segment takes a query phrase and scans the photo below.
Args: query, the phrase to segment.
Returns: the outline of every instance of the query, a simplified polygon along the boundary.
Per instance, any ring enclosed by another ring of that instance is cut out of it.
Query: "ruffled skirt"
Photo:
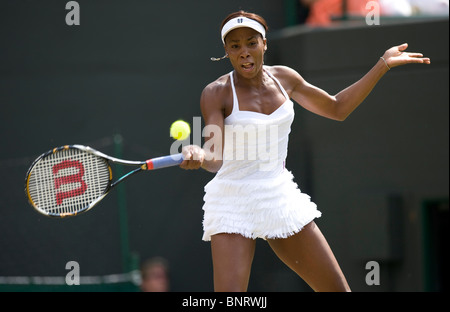
[[[285,170],[275,178],[247,180],[231,180],[215,177],[205,186],[203,227],[204,231],[203,240],[209,241],[212,235],[222,233],[236,233],[252,239],[261,238],[265,239],[286,238],[298,232],[314,219],[321,216],[321,212],[317,210],[316,204],[311,201],[309,195],[302,193],[294,181],[291,172]]]

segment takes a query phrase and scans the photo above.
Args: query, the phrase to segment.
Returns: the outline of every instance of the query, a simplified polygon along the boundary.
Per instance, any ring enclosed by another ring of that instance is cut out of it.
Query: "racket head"
[[[27,172],[25,190],[29,201],[33,208],[43,215],[54,217],[62,217],[73,216],[87,211],[96,205],[107,194],[111,187],[112,171],[108,160],[100,156],[95,154],[91,148],[79,145],[67,145],[55,148],[39,156],[33,163]]]

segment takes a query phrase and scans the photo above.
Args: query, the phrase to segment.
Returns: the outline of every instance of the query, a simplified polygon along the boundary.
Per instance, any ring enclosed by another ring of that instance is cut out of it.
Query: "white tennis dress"
[[[259,238],[267,239],[288,237],[298,232],[313,219],[321,216],[321,212],[317,210],[316,204],[310,201],[310,196],[301,192],[293,180],[293,176],[285,167],[290,129],[294,116],[293,103],[280,83],[270,72],[265,71],[277,84],[286,100],[279,108],[269,115],[256,112],[240,110],[233,79],[233,71],[229,75],[233,93],[233,107],[232,112],[224,121],[224,139],[223,162],[222,166],[213,179],[205,186],[203,227],[204,231],[203,240],[209,241],[212,235],[220,233],[236,233],[252,239]]]

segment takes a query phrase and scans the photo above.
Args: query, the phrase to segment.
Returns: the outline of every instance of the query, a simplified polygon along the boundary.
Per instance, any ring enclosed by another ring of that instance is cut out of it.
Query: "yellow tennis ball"
[[[183,140],[187,139],[190,134],[190,125],[186,122],[182,120],[178,120],[174,122],[173,122],[170,128],[170,136],[177,140]]]

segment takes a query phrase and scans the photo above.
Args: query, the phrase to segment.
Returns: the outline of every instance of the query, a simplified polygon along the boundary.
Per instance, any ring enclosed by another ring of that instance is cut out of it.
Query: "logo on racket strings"
[[[57,192],[56,195],[56,201],[58,206],[62,204],[65,199],[77,196],[84,194],[87,189],[87,185],[82,178],[84,175],[84,167],[82,163],[78,161],[70,160],[66,160],[62,162],[53,166],[52,170],[55,177],[54,180],[54,186],[56,190],[60,189],[62,185],[69,184],[79,183],[79,187],[73,190]],[[59,171],[67,168],[74,168],[78,169],[78,173],[59,177],[56,177]]]

